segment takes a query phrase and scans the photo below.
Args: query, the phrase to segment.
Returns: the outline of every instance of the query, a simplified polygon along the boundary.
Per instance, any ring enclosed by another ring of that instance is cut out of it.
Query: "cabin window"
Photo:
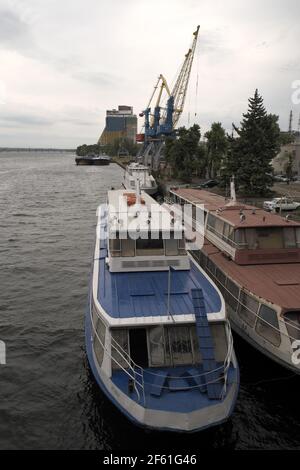
[[[111,344],[112,364],[112,368],[114,369],[127,368],[128,366],[127,355],[129,351],[128,344],[128,329],[111,329],[112,339]]]
[[[230,224],[226,223],[224,223],[223,236],[224,241],[225,241],[230,244],[232,244],[233,238],[233,232],[234,234],[233,228]]]
[[[127,239],[122,239],[121,242],[121,256],[124,257],[134,257],[135,255],[135,242],[133,239],[129,238]]]
[[[182,235],[182,238],[178,240],[178,246],[179,254],[181,255],[185,255],[186,253],[186,247],[185,242],[184,235]]]
[[[236,229],[234,233],[234,240],[238,248],[244,248],[246,244],[245,229]]]
[[[252,296],[243,291],[241,291],[241,293],[239,301],[239,314],[242,319],[249,325],[253,327],[255,323],[258,309],[259,305],[259,302]]]
[[[117,238],[113,239],[109,239],[109,248],[111,256],[114,257],[120,256],[121,250],[121,242],[119,238],[117,233]]]
[[[227,337],[226,333],[225,324],[223,323],[210,323],[211,336],[212,336],[214,346],[215,354],[215,358],[217,362],[224,362],[225,359],[227,354]]]
[[[95,324],[94,322],[94,350],[97,361],[100,367],[101,367],[103,359],[104,353],[105,338],[106,328],[105,324],[102,321],[98,316]]]
[[[210,272],[211,274],[215,275],[216,271],[216,267],[213,261],[209,258],[207,260],[207,268]]]
[[[164,343],[165,345],[164,336],[164,328],[161,326],[157,326],[149,329],[149,334],[150,356],[151,366],[163,366],[165,363],[165,354]]]
[[[250,228],[245,230],[246,240],[247,248],[250,249],[257,249],[258,247],[258,242],[256,230],[255,228]]]
[[[139,238],[136,241],[136,256],[141,256],[164,255],[164,245],[162,237],[162,236],[161,232],[158,239],[153,239],[149,238],[145,239]]]
[[[209,229],[214,229],[216,224],[216,217],[214,216],[210,213],[208,215],[208,220],[207,224]]]
[[[200,266],[204,269],[206,268],[207,258],[205,254],[201,251],[200,250],[199,255]]]
[[[284,246],[287,248],[293,248],[297,246],[296,235],[295,229],[293,228],[283,228],[284,242]]]
[[[226,276],[218,267],[216,270],[216,278],[222,286],[225,286],[226,280]]]
[[[192,326],[190,331],[191,333],[191,340],[193,356],[193,362],[194,364],[198,364],[202,363],[202,358],[199,347],[199,341],[196,328],[195,326]]]
[[[171,239],[165,240],[165,244],[166,256],[174,256],[178,255],[178,240],[173,238],[169,238]]]
[[[260,249],[268,249],[283,248],[283,238],[282,229],[280,228],[273,227],[269,228],[257,228],[258,246],[256,246]]]
[[[228,278],[227,277],[226,288],[226,289],[224,293],[224,297],[226,301],[226,302],[231,308],[235,312],[237,309],[238,305],[239,291],[239,287],[232,281]]]
[[[224,225],[224,221],[222,219],[218,218],[216,218],[215,229],[216,232],[219,237],[222,237],[223,233]]]
[[[291,342],[295,340],[300,340],[300,311],[292,311],[284,314],[284,317],[289,336],[290,336]]]
[[[300,228],[295,228],[296,234],[296,241],[297,247],[299,247],[300,249]]]
[[[179,239],[178,238],[174,238],[174,232],[170,232],[170,238],[165,240],[165,252],[166,256],[175,256],[182,253],[179,253],[178,247],[179,243]]]
[[[266,305],[262,304],[259,311],[256,326],[256,330],[258,334],[271,343],[276,346],[280,346],[280,337],[279,324],[277,316],[277,312],[272,309]]]
[[[192,352],[190,334],[190,328],[183,326],[176,326],[172,327],[168,327],[170,344],[170,348],[174,365],[192,364]]]

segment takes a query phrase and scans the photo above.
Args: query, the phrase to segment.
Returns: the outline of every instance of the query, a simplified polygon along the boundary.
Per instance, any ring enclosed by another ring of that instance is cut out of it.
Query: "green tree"
[[[188,129],[184,127],[178,129],[178,139],[167,138],[165,144],[165,157],[172,170],[172,175],[177,178],[183,179],[184,181],[189,182],[194,174],[198,174],[201,170],[203,165],[203,161],[205,157],[203,147],[199,143],[201,135],[200,128],[197,124]]]
[[[225,163],[225,168],[223,168],[223,174],[231,172],[235,174],[237,186],[242,194],[254,196],[263,196],[268,193],[273,183],[271,162],[278,152],[280,147],[280,130],[278,124],[278,116],[267,113],[263,103],[263,99],[256,90],[253,98],[249,98],[248,111],[243,116],[240,128],[235,127],[238,137],[230,141],[229,158]]]
[[[222,126],[220,122],[214,122],[212,125],[210,130],[205,133],[205,137],[207,140],[207,170],[209,178],[214,178],[219,174],[222,162],[226,154],[228,142],[227,140],[225,131]]]

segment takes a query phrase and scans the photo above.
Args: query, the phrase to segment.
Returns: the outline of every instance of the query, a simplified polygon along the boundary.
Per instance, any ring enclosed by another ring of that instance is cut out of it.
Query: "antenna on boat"
[[[139,204],[141,203],[141,197],[140,180],[138,176],[136,179],[136,203]]]
[[[235,183],[235,179],[234,175],[233,175],[230,180],[230,199],[227,205],[229,206],[233,206],[236,205],[236,198]]]

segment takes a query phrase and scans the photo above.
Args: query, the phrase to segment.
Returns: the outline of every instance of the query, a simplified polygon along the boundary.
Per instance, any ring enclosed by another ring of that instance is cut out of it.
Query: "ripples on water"
[[[0,256],[1,260],[0,283],[0,339],[5,341],[7,346],[7,366],[0,365],[0,448],[98,449],[112,450],[123,449],[159,450],[244,449],[293,449],[300,448],[300,414],[299,397],[300,379],[265,358],[235,336],[235,346],[241,369],[241,390],[235,411],[230,421],[214,429],[187,436],[143,431],[130,424],[103,395],[95,383],[88,367],[84,344],[84,314],[95,235],[96,207],[106,199],[106,191],[112,187],[120,187],[122,170],[114,163],[107,167],[75,167],[73,154],[0,153]]]

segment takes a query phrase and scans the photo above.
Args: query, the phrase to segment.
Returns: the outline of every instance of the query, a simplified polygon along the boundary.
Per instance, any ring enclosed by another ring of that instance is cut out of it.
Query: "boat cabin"
[[[300,261],[300,223],[279,216],[251,206],[237,204],[233,205],[227,204],[225,198],[203,190],[185,189],[173,189],[169,190],[174,202],[180,204],[192,204],[194,208],[204,211],[204,225],[205,237],[238,264],[294,263]]]

